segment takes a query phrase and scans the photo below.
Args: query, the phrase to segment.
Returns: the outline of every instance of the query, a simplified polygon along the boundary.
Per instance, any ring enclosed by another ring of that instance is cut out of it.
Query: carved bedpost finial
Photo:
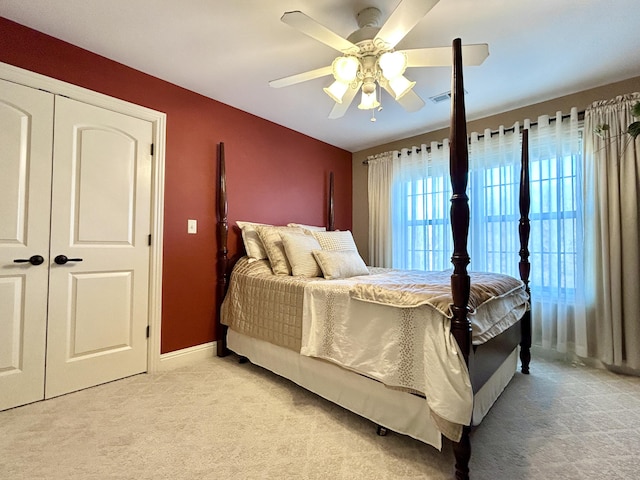
[[[330,171],[329,180],[329,192],[328,207],[327,230],[331,231],[335,231],[335,224],[334,201],[334,173]]]

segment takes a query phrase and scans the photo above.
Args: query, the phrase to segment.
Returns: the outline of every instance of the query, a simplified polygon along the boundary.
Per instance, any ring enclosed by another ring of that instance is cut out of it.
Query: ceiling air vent
[[[450,100],[452,95],[451,96],[451,91],[448,91],[428,98],[434,103],[439,103]],[[465,96],[468,93],[465,89],[464,92]]]

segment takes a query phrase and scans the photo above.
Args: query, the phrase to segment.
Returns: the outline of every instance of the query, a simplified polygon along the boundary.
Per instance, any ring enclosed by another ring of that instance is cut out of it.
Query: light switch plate
[[[188,219],[188,225],[187,230],[188,234],[196,234],[197,232],[197,220],[193,219]]]

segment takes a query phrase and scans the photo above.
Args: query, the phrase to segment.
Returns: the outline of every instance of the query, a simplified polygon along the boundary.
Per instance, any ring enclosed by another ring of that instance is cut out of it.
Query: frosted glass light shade
[[[336,58],[332,64],[334,78],[339,81],[346,83],[349,83],[355,80],[358,70],[360,64],[356,57],[348,56]]]
[[[416,82],[410,82],[407,78],[402,75],[397,77],[389,80],[389,86],[395,95],[395,99],[398,100],[400,99],[413,88]]]
[[[372,93],[368,93],[362,92],[361,102],[358,106],[359,109],[364,110],[377,108],[380,104],[376,97],[376,93],[375,89]]]
[[[347,90],[349,86],[348,83],[343,82],[336,79],[329,87],[323,88],[324,92],[336,102],[342,104],[342,99]]]
[[[406,69],[407,63],[407,59],[405,54],[400,52],[386,52],[379,57],[379,65],[382,70],[382,74],[387,80],[391,80],[402,75]]]

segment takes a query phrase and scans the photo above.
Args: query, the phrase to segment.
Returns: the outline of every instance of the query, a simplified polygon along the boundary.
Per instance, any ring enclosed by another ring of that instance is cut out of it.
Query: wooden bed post
[[[457,38],[453,42],[452,102],[451,107],[450,156],[450,173],[453,192],[451,200],[451,220],[454,249],[452,260],[454,268],[451,280],[453,303],[452,309],[451,330],[460,350],[468,367],[472,342],[471,335],[471,324],[467,316],[470,291],[470,278],[467,271],[467,266],[470,262],[467,247],[470,214],[466,191],[468,180],[468,155],[461,47],[461,40]],[[469,462],[471,454],[470,437],[470,426],[463,426],[462,436],[459,442],[453,444],[455,459],[456,480],[469,479]]]
[[[329,180],[329,194],[328,203],[327,226],[327,231],[334,231],[335,229],[334,199],[334,173],[330,171]]]
[[[229,352],[226,345],[226,333],[227,327],[221,323],[221,308],[222,302],[226,293],[228,282],[228,250],[227,246],[228,230],[228,221],[227,217],[228,207],[227,203],[226,182],[225,159],[224,143],[220,142],[218,152],[218,190],[216,198],[217,200],[217,233],[218,253],[217,272],[218,278],[217,282],[216,317],[217,356],[226,356]]]
[[[522,149],[519,204],[520,212],[519,230],[520,248],[519,254],[520,256],[519,269],[520,277],[524,284],[529,298],[530,307],[524,314],[521,320],[521,339],[520,348],[521,372],[524,374],[529,374],[529,367],[531,356],[530,350],[531,346],[531,297],[529,284],[530,268],[528,244],[530,232],[530,222],[529,218],[530,204],[529,158],[528,139],[528,129],[524,129],[522,133]]]

